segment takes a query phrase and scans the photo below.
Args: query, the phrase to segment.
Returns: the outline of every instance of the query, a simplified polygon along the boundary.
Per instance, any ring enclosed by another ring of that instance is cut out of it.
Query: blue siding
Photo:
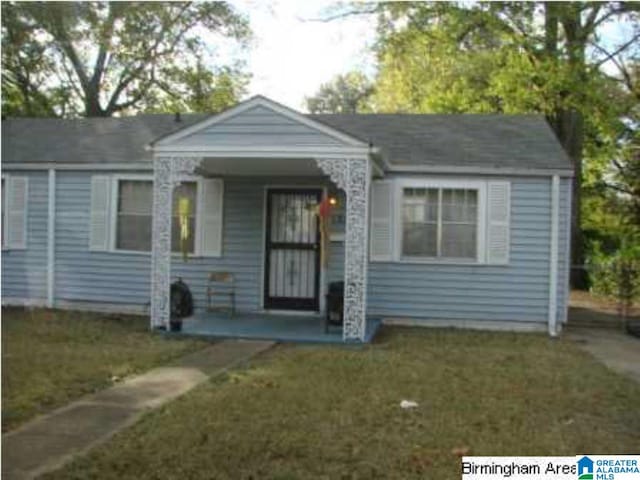
[[[27,250],[2,250],[2,298],[26,299],[43,302],[46,300],[47,232],[48,202],[48,174],[45,170],[41,172],[6,172],[14,175],[28,177],[28,191]]]
[[[287,117],[270,109],[260,106],[256,106],[202,130],[187,136],[174,143],[178,145],[239,146],[311,146],[315,145],[332,146],[344,144],[335,138]]]
[[[150,254],[128,254],[104,252],[92,252],[88,250],[89,236],[91,173],[87,172],[62,172],[57,173],[56,235],[55,242],[56,249],[55,262],[55,300],[116,303],[141,306],[149,303],[150,287]]]
[[[58,215],[56,231],[56,299],[70,301],[120,303],[128,305],[145,305],[149,302],[150,288],[150,254],[144,253],[88,252],[89,231],[90,173],[62,172],[58,174]],[[236,278],[237,306],[238,310],[253,311],[261,308],[260,302],[262,283],[264,192],[265,185],[291,185],[291,179],[266,177],[258,178],[226,179],[224,185],[224,209],[223,254],[221,258],[200,257],[191,259],[186,263],[177,255],[172,262],[172,278],[182,277],[192,290],[196,307],[200,309],[206,307],[206,279],[209,272],[215,270],[233,272]],[[296,178],[296,185],[323,185],[327,182],[321,178],[300,179]]]
[[[510,263],[506,266],[387,263],[371,263],[369,273],[368,310],[370,314],[395,318],[546,322],[548,305],[550,229],[550,178],[512,178]],[[56,227],[55,298],[60,301],[97,302],[144,306],[150,301],[150,254],[88,252],[89,235],[90,172],[59,171],[57,175],[56,196],[57,200]],[[197,309],[206,306],[206,276],[212,270],[232,271],[237,277],[237,308],[246,311],[259,310],[262,284],[264,192],[265,185],[291,185],[291,178],[255,177],[238,177],[225,179],[223,254],[222,258],[194,258],[185,263],[177,256],[172,263],[172,277],[183,277],[193,291]],[[46,298],[47,172],[29,173],[29,219],[28,250],[2,252],[2,296],[41,299]],[[567,281],[568,249],[568,224],[570,217],[570,179],[561,179],[558,305],[559,319],[564,318]],[[332,242],[326,281],[341,280],[343,275],[344,242]],[[327,185],[326,179],[308,178],[295,180],[296,185]]]
[[[396,318],[406,317],[424,319],[546,322],[548,313],[549,280],[550,216],[550,179],[511,178],[511,240],[510,263],[506,266],[473,265],[467,266],[457,265],[393,263],[371,263],[369,272],[368,313]]]

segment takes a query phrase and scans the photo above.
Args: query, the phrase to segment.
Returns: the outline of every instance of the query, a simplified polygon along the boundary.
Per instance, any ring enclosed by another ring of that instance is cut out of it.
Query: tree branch
[[[369,6],[365,9],[350,10],[346,12],[342,12],[324,17],[306,18],[300,17],[296,17],[298,21],[305,22],[316,22],[327,23],[333,21],[342,19],[347,18],[358,15],[368,15],[376,13],[378,10],[378,4],[374,4]]]
[[[631,39],[620,46],[614,51],[610,53],[605,49],[599,45],[594,42],[589,42],[590,44],[602,53],[605,54],[605,58],[597,62],[594,66],[597,68],[615,57],[624,51],[629,47],[635,43],[640,39],[640,33],[635,35]]]
[[[602,3],[594,3],[590,4],[593,5],[593,8],[587,17],[584,23],[583,27],[583,31],[585,35],[584,39],[586,40],[587,36],[592,33],[594,28],[597,17],[602,7]]]
[[[174,52],[177,45],[185,34],[194,26],[196,22],[189,23],[183,28],[177,34],[169,49],[158,53],[158,49],[164,40],[168,32],[177,23],[187,10],[191,3],[187,1],[181,8],[169,24],[159,32],[154,41],[143,53],[140,57],[131,61],[128,65],[124,66],[115,89],[111,95],[107,106],[105,112],[115,112],[131,106],[129,100],[123,104],[118,104],[119,97],[128,85],[135,80],[139,79],[139,75],[143,72],[147,64],[155,65],[158,59]],[[132,68],[137,61],[139,63],[137,67]],[[119,105],[126,105],[120,108]]]

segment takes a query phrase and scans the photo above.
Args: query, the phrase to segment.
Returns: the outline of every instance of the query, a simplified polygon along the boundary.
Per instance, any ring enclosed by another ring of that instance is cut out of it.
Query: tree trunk
[[[104,117],[108,116],[104,109],[101,106],[99,101],[97,92],[95,93],[84,91],[85,97],[85,112],[84,116],[89,117]]]
[[[557,61],[558,26],[558,15],[556,7],[553,2],[544,2],[545,16],[545,52],[548,57]]]
[[[584,130],[584,120],[581,112],[563,105],[566,99],[561,95],[559,107],[555,113],[556,118],[555,127],[556,134],[573,164],[574,171],[571,218],[571,267],[570,283],[573,288],[587,289],[587,277],[586,272],[582,267],[585,263],[583,238],[581,226],[581,195]],[[577,82],[586,82],[585,48],[587,39],[581,21],[581,5],[572,3],[555,4],[550,11],[555,17],[555,21],[562,25],[565,36],[568,61]],[[583,99],[577,99],[579,104],[583,104]]]
[[[586,271],[578,267],[584,264],[584,246],[581,225],[581,194],[582,158],[584,135],[584,121],[581,113],[575,110],[559,110],[554,121],[554,129],[558,138],[574,166],[571,219],[571,262],[572,266],[570,280],[571,285],[575,288],[587,289],[587,280]]]

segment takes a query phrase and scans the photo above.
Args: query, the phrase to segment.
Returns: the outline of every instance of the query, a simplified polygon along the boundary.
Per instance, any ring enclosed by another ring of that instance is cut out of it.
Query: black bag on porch
[[[171,285],[170,296],[170,327],[172,331],[181,331],[182,319],[193,314],[193,301],[191,292],[187,285],[180,278]]]
[[[326,315],[325,332],[329,324],[334,325],[343,325],[344,293],[344,281],[337,281],[329,283],[329,288],[326,297]]]

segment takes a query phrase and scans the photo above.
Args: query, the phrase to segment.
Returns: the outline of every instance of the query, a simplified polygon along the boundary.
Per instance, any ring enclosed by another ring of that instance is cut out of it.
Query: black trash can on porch
[[[325,332],[327,332],[329,325],[343,325],[344,288],[344,281],[329,282],[328,292],[326,296],[326,311]]]

